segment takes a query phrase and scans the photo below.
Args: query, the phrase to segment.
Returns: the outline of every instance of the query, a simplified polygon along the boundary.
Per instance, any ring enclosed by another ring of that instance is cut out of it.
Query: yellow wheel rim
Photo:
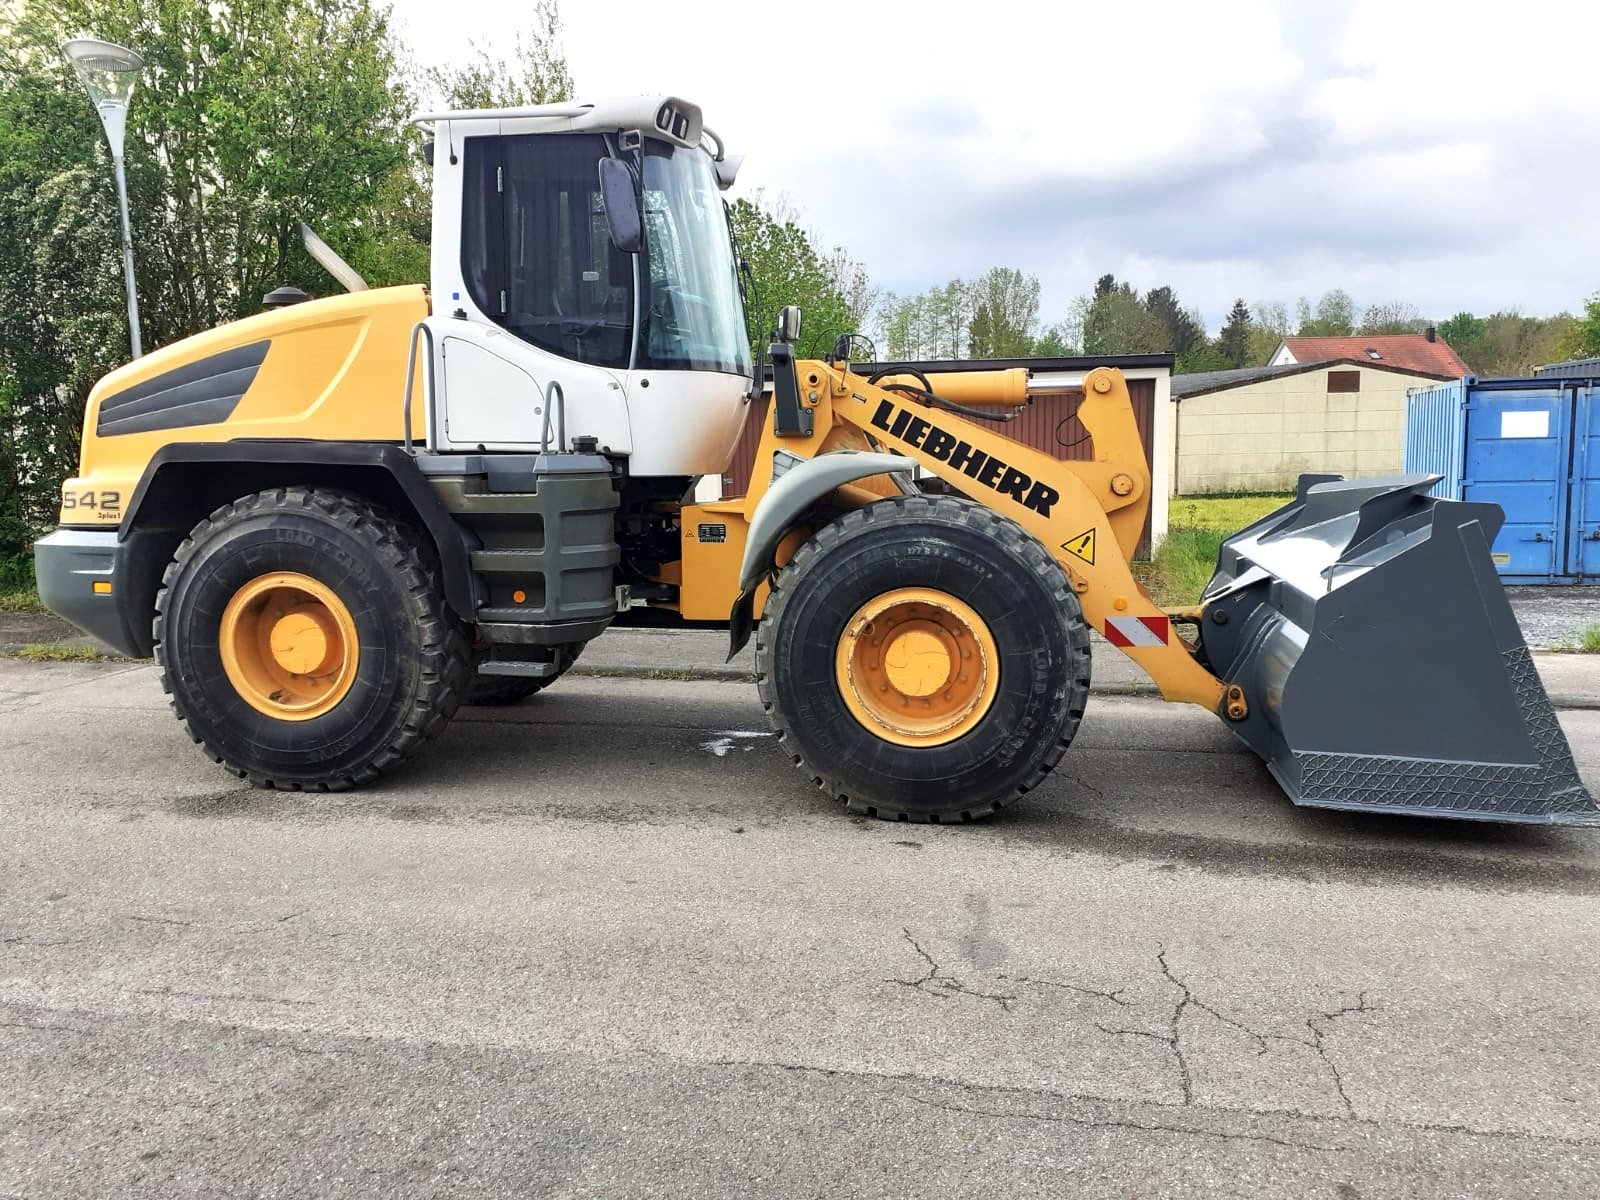
[[[859,608],[847,623],[836,650],[836,678],[841,695],[855,719],[878,737],[899,745],[919,747],[941,746],[967,733],[987,714],[999,689],[999,656],[987,623],[969,605],[948,594],[931,589],[904,588],[885,593]]]
[[[223,610],[218,644],[225,674],[239,695],[257,711],[281,721],[306,721],[331,711],[349,692],[356,675],[360,647],[354,621],[344,603],[324,584],[304,574],[285,572],[260,576],[241,587]]]

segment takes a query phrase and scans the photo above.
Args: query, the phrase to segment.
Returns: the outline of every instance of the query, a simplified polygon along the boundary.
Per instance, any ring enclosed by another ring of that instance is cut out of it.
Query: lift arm
[[[779,451],[806,460],[839,448],[877,448],[908,457],[973,500],[1012,519],[1040,541],[1063,568],[1090,624],[1143,668],[1168,700],[1195,703],[1234,721],[1247,715],[1242,694],[1224,684],[1197,661],[1191,648],[1172,628],[1172,621],[1133,577],[1128,562],[1138,545],[1150,499],[1151,481],[1125,381],[1118,370],[1098,367],[1085,378],[1078,418],[1094,442],[1093,460],[1064,462],[1007,438],[975,420],[876,385],[842,365],[803,360],[794,366],[799,402],[812,419],[806,432],[778,434],[772,421],[764,431],[749,496],[735,503],[751,518],[772,482],[765,468]]]

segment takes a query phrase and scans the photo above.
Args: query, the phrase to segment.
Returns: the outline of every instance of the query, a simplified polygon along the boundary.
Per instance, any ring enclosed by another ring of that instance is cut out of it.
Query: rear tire
[[[554,683],[572,667],[587,643],[575,643],[551,648],[557,668],[554,674],[542,677],[512,676],[500,676],[476,673],[470,683],[464,703],[471,706],[502,706],[518,702],[540,692]]]
[[[194,528],[167,569],[155,608],[154,650],[164,688],[185,728],[215,761],[256,786],[300,790],[339,791],[362,785],[399,765],[445,726],[465,695],[472,660],[465,631],[445,604],[436,569],[411,527],[356,495],[298,487],[263,491],[219,508]]]
[[[757,679],[762,700],[783,747],[820,788],[856,812],[887,819],[930,822],[979,819],[1012,802],[1039,783],[1068,749],[1086,707],[1090,679],[1089,636],[1079,603],[1058,563],[1020,526],[963,498],[906,496],[869,504],[820,529],[779,573],[757,630]]]

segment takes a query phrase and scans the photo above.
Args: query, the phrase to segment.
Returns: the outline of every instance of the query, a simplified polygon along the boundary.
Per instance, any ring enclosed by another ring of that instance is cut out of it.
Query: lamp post
[[[94,39],[74,39],[64,43],[62,50],[95,107],[102,122],[112,154],[120,209],[125,279],[132,353],[135,358],[142,356],[142,347],[131,241],[131,233],[123,153],[127,114],[138,73],[145,63],[139,54],[122,46]]]

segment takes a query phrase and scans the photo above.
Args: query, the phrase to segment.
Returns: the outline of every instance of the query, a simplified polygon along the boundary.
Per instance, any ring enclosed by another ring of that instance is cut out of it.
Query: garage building
[[[1355,477],[1398,472],[1403,464],[1407,389],[1453,377],[1448,374],[1375,362],[1368,358],[1342,358],[1173,376],[1170,382],[1173,434],[1171,475],[1174,495],[1291,491],[1302,472],[1334,473]]]

